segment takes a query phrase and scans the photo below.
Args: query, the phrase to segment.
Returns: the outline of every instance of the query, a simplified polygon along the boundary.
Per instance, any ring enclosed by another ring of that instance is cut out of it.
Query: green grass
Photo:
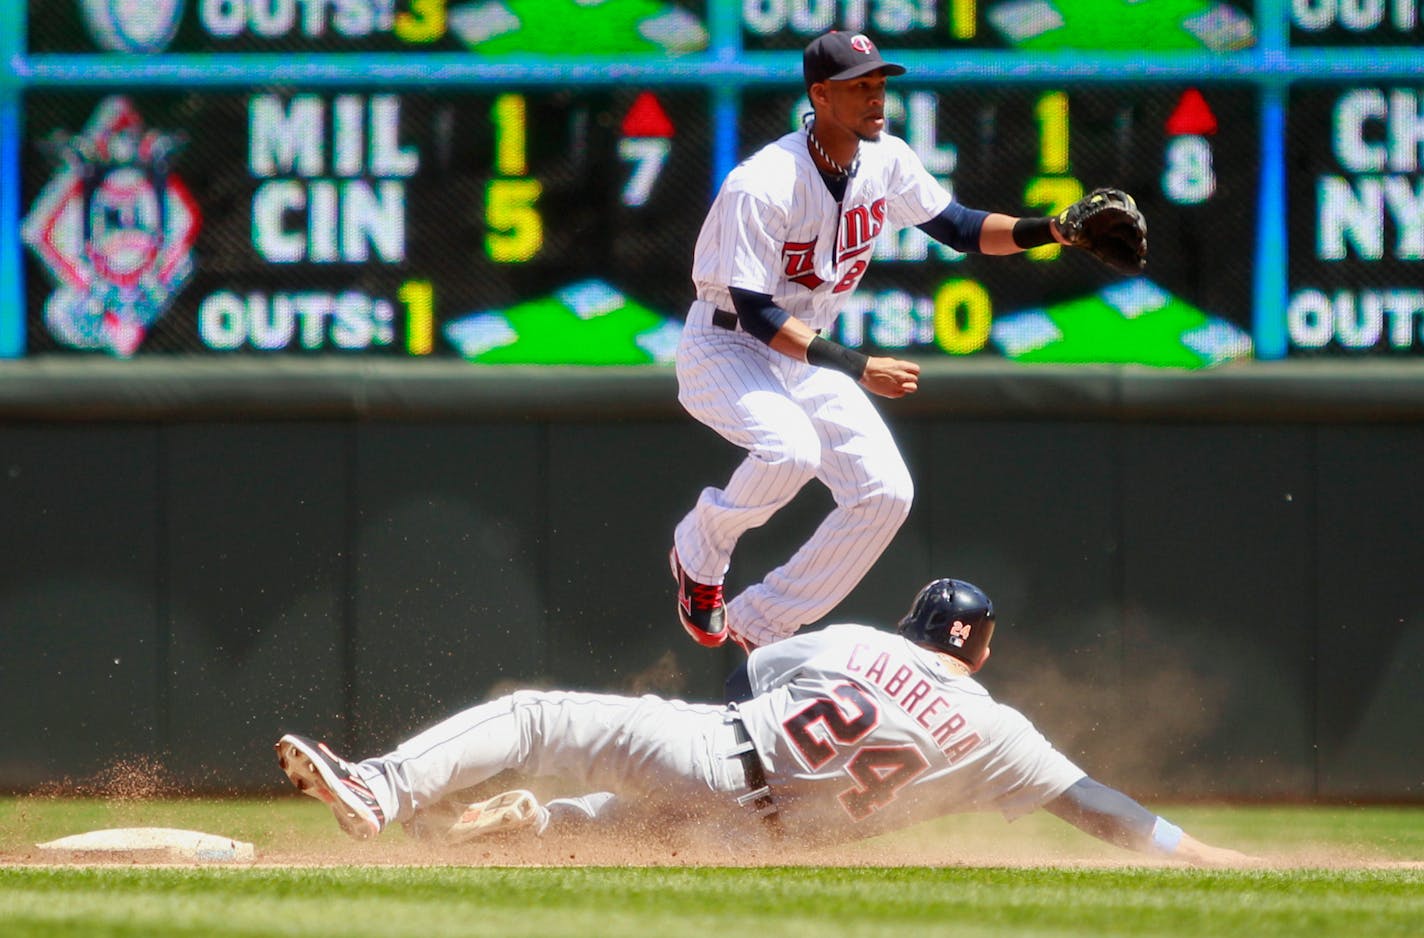
[[[1204,872],[1175,869],[939,868],[551,868],[353,867],[292,869],[60,868],[0,870],[0,922],[6,935],[321,935],[368,936],[487,935],[696,935],[765,933],[783,936],[838,934],[903,936],[908,933],[1043,936],[1068,935],[1417,935],[1424,916],[1424,891],[1418,871],[1348,871]]]
[[[1424,866],[1407,861],[1424,860],[1424,808],[1180,807],[1162,811],[1204,838],[1274,858],[1272,867],[1247,870],[1197,870],[1138,864],[1135,856],[1086,838],[1051,817],[1036,815],[1010,825],[993,816],[955,818],[827,855],[822,865],[688,866],[646,844],[637,866],[502,866],[486,852],[466,865],[446,852],[427,865],[416,844],[394,830],[373,845],[352,843],[339,833],[326,810],[307,799],[285,797],[266,800],[105,801],[98,799],[0,799],[0,863],[0,936],[360,936],[541,935],[773,936],[882,935],[1031,936],[1424,935]],[[255,866],[40,866],[33,843],[70,833],[114,826],[176,826],[220,833],[257,844]],[[273,866],[296,848],[308,849],[323,866]],[[976,855],[992,856],[994,865],[977,865]]]

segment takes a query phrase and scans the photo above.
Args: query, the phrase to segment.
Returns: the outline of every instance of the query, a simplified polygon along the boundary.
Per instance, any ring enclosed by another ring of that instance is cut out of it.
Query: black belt
[[[772,833],[779,836],[781,832],[779,813],[767,783],[764,766],[740,717],[736,715],[733,720],[734,735],[741,749],[738,755],[743,767],[748,792],[737,798],[738,804],[750,808],[759,815]]]
[[[736,331],[738,327],[739,322],[737,314],[718,308],[713,311],[711,319],[712,324],[720,328],[730,331]]]

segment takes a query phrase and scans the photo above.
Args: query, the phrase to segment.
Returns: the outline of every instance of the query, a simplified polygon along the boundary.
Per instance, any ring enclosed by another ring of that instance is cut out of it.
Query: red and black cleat
[[[682,568],[675,547],[669,556],[672,573],[678,584],[678,608],[679,618],[685,630],[697,643],[706,647],[719,647],[725,643],[729,636],[726,619],[726,610],[722,585],[707,585],[692,580]]]
[[[368,785],[358,776],[352,764],[338,756],[324,743],[294,734],[286,734],[275,746],[281,769],[300,791],[329,805],[343,830],[355,839],[367,839],[375,836],[384,828],[386,820],[378,801]]]

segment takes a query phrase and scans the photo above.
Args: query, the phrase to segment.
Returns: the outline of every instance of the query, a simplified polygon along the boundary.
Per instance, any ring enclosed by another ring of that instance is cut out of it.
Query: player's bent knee
[[[909,517],[913,502],[913,486],[897,493],[894,501],[899,513],[899,519],[898,523],[902,523]]]
[[[890,473],[882,478],[882,484],[878,499],[888,513],[898,512],[900,522],[907,518],[913,503],[915,491],[914,482],[907,468],[901,463],[899,471]]]
[[[907,485],[903,487],[885,486],[865,494],[853,507],[854,510],[874,520],[879,526],[892,530],[898,529],[908,517],[913,499],[913,487]]]

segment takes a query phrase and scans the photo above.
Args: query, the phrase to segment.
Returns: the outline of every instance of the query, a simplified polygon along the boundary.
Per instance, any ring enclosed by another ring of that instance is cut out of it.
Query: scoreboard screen
[[[1007,258],[960,254],[911,229],[881,235],[869,270],[835,327],[844,344],[925,359],[972,355],[1040,362],[1125,362],[1196,369],[1249,358],[1417,356],[1424,348],[1424,72],[1416,0],[37,0],[1,13],[0,172],[8,191],[0,216],[0,357],[42,355],[449,358],[480,364],[656,364],[670,362],[692,294],[691,255],[707,207],[735,162],[800,124],[808,107],[800,78],[800,49],[829,28],[865,33],[909,72],[889,82],[886,123],[965,206],[1026,216],[1053,214],[1099,185],[1130,191],[1148,219],[1149,265],[1139,276],[1120,277],[1081,252],[1048,246]]]
[[[294,52],[458,52],[493,57],[580,55],[585,56],[674,55],[707,49],[706,0],[425,0],[186,0],[29,0],[29,48],[30,52],[213,53]]]
[[[741,3],[744,48],[752,49],[799,49],[816,36],[832,28],[862,32],[884,48],[921,49],[979,48],[1033,51],[1075,50],[1092,51],[1154,51],[1187,50],[1223,52],[1249,48],[1256,43],[1254,1],[1218,2],[1207,0],[1071,0],[836,0],[747,0]]]
[[[1424,343],[1424,171],[1421,167],[1421,148],[1424,144],[1424,87],[1372,84],[1342,86],[1307,86],[1292,92],[1289,114],[1290,163],[1300,168],[1290,176],[1289,203],[1297,214],[1290,227],[1289,299],[1286,320],[1291,348],[1298,353],[1388,354],[1417,353]]]
[[[1122,85],[972,86],[948,90],[916,85],[907,79],[887,99],[887,122],[965,206],[1017,215],[1053,215],[1098,186],[1113,185],[1131,191],[1149,221],[1149,266],[1145,276],[1125,280],[1082,252],[1049,245],[1010,258],[959,254],[912,228],[879,239],[874,261],[840,317],[841,338],[849,344],[896,351],[991,352],[1025,360],[1140,360],[1194,367],[1239,356],[1251,346],[1251,257],[1240,250],[1255,232],[1254,184],[1259,143],[1250,88]],[[741,120],[751,142],[782,134],[808,108],[804,95],[748,93]]]
[[[1418,0],[1290,0],[1290,42],[1293,47],[1406,47],[1419,45],[1424,15]]]
[[[567,361],[574,351],[591,363],[665,361],[677,337],[663,313],[684,306],[690,250],[709,190],[706,94],[701,91],[500,89],[494,92],[407,93],[281,89],[121,95],[35,91],[26,100],[26,137],[43,144],[44,157],[26,163],[24,238],[57,289],[30,291],[27,316],[31,352],[88,349],[116,352],[371,352],[419,355],[454,353],[476,360]]]

